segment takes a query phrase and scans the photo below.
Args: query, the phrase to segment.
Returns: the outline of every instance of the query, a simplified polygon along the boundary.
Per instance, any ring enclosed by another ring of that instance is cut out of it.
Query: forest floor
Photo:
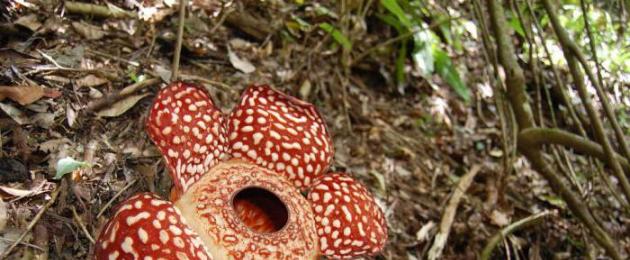
[[[518,220],[543,211],[549,212],[542,221],[509,235],[495,250],[495,258],[563,259],[581,258],[591,249],[583,229],[566,211],[566,207],[520,156],[506,162],[501,142],[501,132],[480,39],[466,38],[464,54],[451,57],[467,73],[463,75],[473,95],[470,102],[463,101],[440,79],[425,80],[408,70],[408,84],[402,88],[393,81],[395,53],[371,55],[351,65],[343,64],[344,50],[322,30],[300,31],[285,30],[282,23],[293,15],[314,20],[322,18],[307,9],[284,10],[270,5],[235,10],[235,14],[254,19],[232,19],[225,16],[212,17],[213,6],[193,7],[187,22],[181,61],[181,78],[203,84],[224,112],[229,111],[247,85],[265,83],[316,105],[328,124],[335,145],[334,170],[349,172],[368,186],[385,212],[389,228],[389,240],[379,259],[422,259],[426,257],[441,227],[442,215],[462,176],[479,167],[479,171],[459,203],[450,230],[442,255],[448,259],[473,259],[500,229]],[[97,14],[71,12],[57,4],[24,6],[19,11],[3,17],[0,35],[0,88],[25,87],[28,91],[2,90],[6,99],[0,103],[0,171],[0,196],[4,202],[0,208],[0,252],[4,251],[27,230],[27,234],[9,256],[13,259],[44,257],[54,259],[85,259],[93,249],[93,241],[112,212],[112,206],[137,192],[150,191],[168,198],[170,181],[159,152],[146,135],[144,124],[152,101],[160,87],[170,80],[171,64],[176,33],[176,8],[163,6],[154,10],[152,21],[123,18],[99,18]],[[369,31],[359,27],[351,55],[355,56],[384,41],[392,32],[378,26],[369,27]],[[91,163],[90,167],[59,180],[54,178],[58,160],[66,157]],[[630,245],[630,238],[624,238],[622,223],[608,225],[627,249]],[[57,187],[62,187],[52,206],[45,208]],[[29,223],[44,209],[35,227],[28,229]],[[153,84],[136,84],[151,79]]]

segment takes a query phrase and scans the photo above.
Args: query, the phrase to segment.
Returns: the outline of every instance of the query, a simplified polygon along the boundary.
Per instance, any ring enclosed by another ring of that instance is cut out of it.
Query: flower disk
[[[216,166],[185,193],[176,204],[188,221],[192,229],[198,232],[214,257],[221,259],[295,259],[315,259],[318,253],[317,238],[313,214],[305,198],[285,179],[273,172],[244,160],[233,159]],[[248,191],[253,191],[248,195]]]

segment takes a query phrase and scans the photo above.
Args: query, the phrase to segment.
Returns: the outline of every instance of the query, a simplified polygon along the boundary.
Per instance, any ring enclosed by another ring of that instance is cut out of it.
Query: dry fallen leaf
[[[60,96],[61,92],[57,91],[57,90],[45,88],[40,86],[0,86],[0,101],[5,100],[3,99],[8,98],[22,105],[28,105],[44,97],[48,97],[55,98]]]
[[[22,125],[30,123],[30,120],[28,116],[23,112],[21,110],[10,104],[5,104],[0,102],[0,109],[3,111],[16,122],[20,125]]]
[[[243,59],[239,58],[229,47],[228,50],[228,57],[231,64],[237,69],[247,74],[248,73],[254,72],[256,70],[255,66],[251,64],[248,60],[243,58]]]
[[[100,77],[90,74],[78,80],[77,79],[76,83],[78,87],[94,87],[102,85],[108,82],[108,80]]]
[[[32,31],[37,31],[42,25],[38,20],[38,16],[35,14],[31,14],[29,15],[23,16],[19,18],[14,23],[22,26]]]
[[[52,191],[55,187],[55,183],[49,182],[44,179],[38,181],[40,182],[34,181],[34,182],[29,189],[23,189],[13,188],[6,186],[0,186],[0,191],[1,191],[9,195],[9,197],[14,197],[21,198],[33,196],[44,193]]]
[[[38,100],[44,96],[44,91],[42,87],[36,86],[0,86],[0,101],[8,98],[22,105],[27,105],[32,103]]]
[[[72,27],[81,35],[85,38],[89,40],[96,40],[100,39],[105,36],[105,32],[100,29],[99,27],[85,23],[77,22],[73,22]]]
[[[0,201],[0,232],[4,232],[3,231],[6,226],[7,221],[8,219],[7,204],[1,200]]]
[[[134,106],[137,102],[148,95],[150,93],[145,93],[143,94],[133,95],[123,99],[113,104],[109,107],[98,112],[96,114],[101,117],[116,117],[124,113]]]

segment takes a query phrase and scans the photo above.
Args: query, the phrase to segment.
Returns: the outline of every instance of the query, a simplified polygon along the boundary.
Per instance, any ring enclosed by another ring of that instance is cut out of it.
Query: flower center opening
[[[254,231],[261,233],[271,233],[281,230],[286,224],[288,220],[288,210],[284,202],[273,193],[265,189],[258,187],[248,187],[238,192],[233,199],[233,206],[239,219],[248,227]]]

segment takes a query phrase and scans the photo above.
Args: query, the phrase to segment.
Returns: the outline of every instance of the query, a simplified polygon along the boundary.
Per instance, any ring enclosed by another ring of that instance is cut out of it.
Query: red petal
[[[155,100],[147,121],[147,129],[149,136],[162,152],[174,183],[176,190],[184,192],[205,173],[218,162],[225,150],[224,146],[225,140],[224,118],[220,110],[215,107],[213,102],[207,93],[195,85],[187,83],[175,82],[161,90]]]
[[[286,177],[297,187],[301,189],[307,187],[313,179],[322,174],[329,168],[333,154],[333,148],[331,139],[323,120],[313,105],[272,89],[267,86],[251,86],[242,95],[240,104],[235,107],[230,115],[228,123],[228,153],[237,158],[243,158],[262,166],[280,173]]]
[[[120,205],[114,216],[106,225],[100,234],[95,246],[94,256],[96,260],[107,259],[152,259],[161,259],[212,259],[199,237],[184,223],[180,213],[171,202],[165,201],[150,193],[141,193],[130,198]]]
[[[310,189],[308,197],[314,212],[319,238],[321,253],[327,257],[344,259],[353,258],[364,255],[373,255],[382,249],[387,239],[387,226],[382,212],[365,186],[355,180],[346,174],[338,173],[331,173],[316,179]]]

